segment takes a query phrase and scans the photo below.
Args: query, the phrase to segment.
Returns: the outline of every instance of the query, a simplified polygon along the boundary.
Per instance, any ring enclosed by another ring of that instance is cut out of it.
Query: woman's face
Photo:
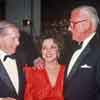
[[[46,63],[47,62],[53,62],[58,60],[59,52],[57,44],[56,44],[52,38],[47,38],[49,39],[45,39],[42,44],[42,56]]]

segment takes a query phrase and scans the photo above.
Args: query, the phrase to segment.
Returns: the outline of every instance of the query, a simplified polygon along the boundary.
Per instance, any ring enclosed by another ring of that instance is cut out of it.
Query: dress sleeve
[[[33,90],[32,85],[32,75],[33,77],[32,72],[32,68],[24,68],[25,78],[25,87],[24,100],[33,100],[32,95],[32,88]]]

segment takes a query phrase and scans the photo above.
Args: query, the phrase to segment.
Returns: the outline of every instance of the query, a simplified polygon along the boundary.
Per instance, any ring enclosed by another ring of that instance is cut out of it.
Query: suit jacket
[[[24,88],[23,82],[24,84],[24,76],[22,71],[21,66],[20,67],[18,63],[18,70],[19,84],[19,91],[17,94],[16,91],[7,73],[5,69],[3,64],[2,63],[0,59],[0,97],[12,97],[18,100],[23,100],[23,94],[24,90],[23,86]],[[12,65],[11,67],[13,67]]]
[[[96,34],[89,43],[78,58],[73,67],[75,67],[74,71],[72,68],[71,73],[70,71],[68,78],[66,73],[67,71],[67,70],[65,71],[64,86],[64,100],[100,100],[100,46],[99,39],[100,39],[97,35],[99,34]]]

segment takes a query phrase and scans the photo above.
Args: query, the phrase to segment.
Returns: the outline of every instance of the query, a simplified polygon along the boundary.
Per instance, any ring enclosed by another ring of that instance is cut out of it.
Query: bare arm
[[[0,98],[0,100],[16,100],[16,99],[9,97],[5,97],[7,98]]]

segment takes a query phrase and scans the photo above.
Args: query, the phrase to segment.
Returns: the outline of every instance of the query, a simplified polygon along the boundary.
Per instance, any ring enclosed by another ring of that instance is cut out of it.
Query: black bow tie
[[[7,58],[15,59],[15,55],[5,55],[3,61],[6,61]]]
[[[79,44],[77,44],[76,49],[76,50],[81,48],[83,43],[82,42]]]

